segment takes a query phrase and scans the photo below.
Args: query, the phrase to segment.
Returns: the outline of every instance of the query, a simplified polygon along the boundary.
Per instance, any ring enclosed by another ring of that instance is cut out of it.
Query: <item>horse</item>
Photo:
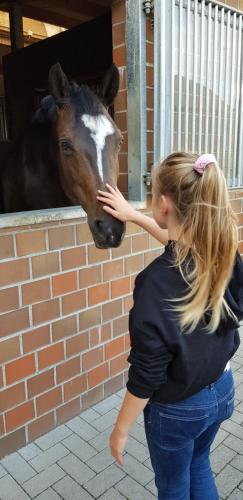
[[[8,146],[0,167],[0,208],[2,213],[15,212],[77,205],[81,205],[87,214],[87,219],[96,247],[106,248],[119,246],[124,235],[125,225],[104,211],[101,204],[96,198],[98,189],[105,190],[106,183],[116,186],[119,170],[118,155],[123,136],[107,110],[115,99],[119,86],[119,72],[115,65],[111,66],[100,85],[98,94],[86,85],[70,82],[58,62],[49,69],[48,85],[49,95],[42,99],[26,130],[12,147]]]

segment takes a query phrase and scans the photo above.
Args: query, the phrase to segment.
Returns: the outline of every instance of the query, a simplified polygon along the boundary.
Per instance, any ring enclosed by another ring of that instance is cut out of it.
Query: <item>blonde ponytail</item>
[[[175,256],[174,266],[178,266],[183,277],[188,284],[189,290],[185,296],[173,300],[173,302],[183,302],[179,305],[172,306],[180,315],[180,322],[181,330],[190,333],[194,330],[206,312],[210,312],[210,320],[206,327],[209,333],[216,330],[223,315],[228,314],[235,318],[234,314],[229,307],[224,298],[224,293],[231,276],[238,244],[238,237],[237,220],[230,203],[225,177],[216,162],[207,166],[202,176],[192,169],[199,155],[187,153],[175,153],[168,156],[154,171],[154,188],[156,195],[168,195],[172,199],[175,210],[175,215],[179,223],[181,230],[179,237],[174,246]],[[190,252],[193,266],[184,265]]]

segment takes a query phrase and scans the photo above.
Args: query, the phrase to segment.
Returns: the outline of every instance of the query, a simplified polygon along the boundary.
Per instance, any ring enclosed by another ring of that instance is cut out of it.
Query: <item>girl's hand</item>
[[[97,197],[98,200],[106,204],[102,207],[105,211],[121,221],[124,222],[133,220],[136,210],[132,208],[130,204],[126,201],[122,194],[117,187],[114,188],[108,184],[105,184],[109,192],[98,190],[99,195]]]
[[[123,457],[123,453],[128,437],[128,433],[124,434],[115,426],[110,436],[109,445],[110,443],[110,448],[112,456],[116,459],[119,465],[123,465],[124,461]]]

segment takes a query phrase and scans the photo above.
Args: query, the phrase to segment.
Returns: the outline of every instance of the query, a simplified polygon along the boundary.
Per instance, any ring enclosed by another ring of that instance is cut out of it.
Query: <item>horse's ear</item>
[[[117,67],[113,64],[111,66],[105,75],[100,89],[101,98],[105,106],[109,107],[114,101],[115,98],[118,92],[119,86],[119,72]]]
[[[67,77],[63,71],[59,62],[58,62],[52,66],[51,67],[49,71],[49,77],[48,82],[49,90],[50,94],[54,97],[55,100],[58,100],[62,98],[68,97],[70,93],[70,89],[69,84]]]

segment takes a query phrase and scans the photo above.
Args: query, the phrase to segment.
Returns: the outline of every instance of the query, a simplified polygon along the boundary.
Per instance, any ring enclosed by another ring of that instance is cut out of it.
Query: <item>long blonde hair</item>
[[[186,333],[190,333],[194,330],[205,313],[209,312],[210,320],[206,326],[206,330],[210,333],[216,330],[222,316],[224,317],[226,313],[235,318],[234,314],[224,299],[224,293],[232,273],[238,242],[237,218],[231,206],[225,178],[217,163],[208,164],[202,176],[192,168],[199,155],[190,153],[178,152],[170,155],[153,170],[153,185],[155,196],[167,195],[171,198],[180,229],[180,234],[174,246],[175,260],[173,265],[178,266],[183,277],[189,286],[189,292],[184,296],[172,300],[183,304],[172,306],[180,315],[180,324],[181,330],[187,329]],[[189,262],[187,257],[190,253]]]

